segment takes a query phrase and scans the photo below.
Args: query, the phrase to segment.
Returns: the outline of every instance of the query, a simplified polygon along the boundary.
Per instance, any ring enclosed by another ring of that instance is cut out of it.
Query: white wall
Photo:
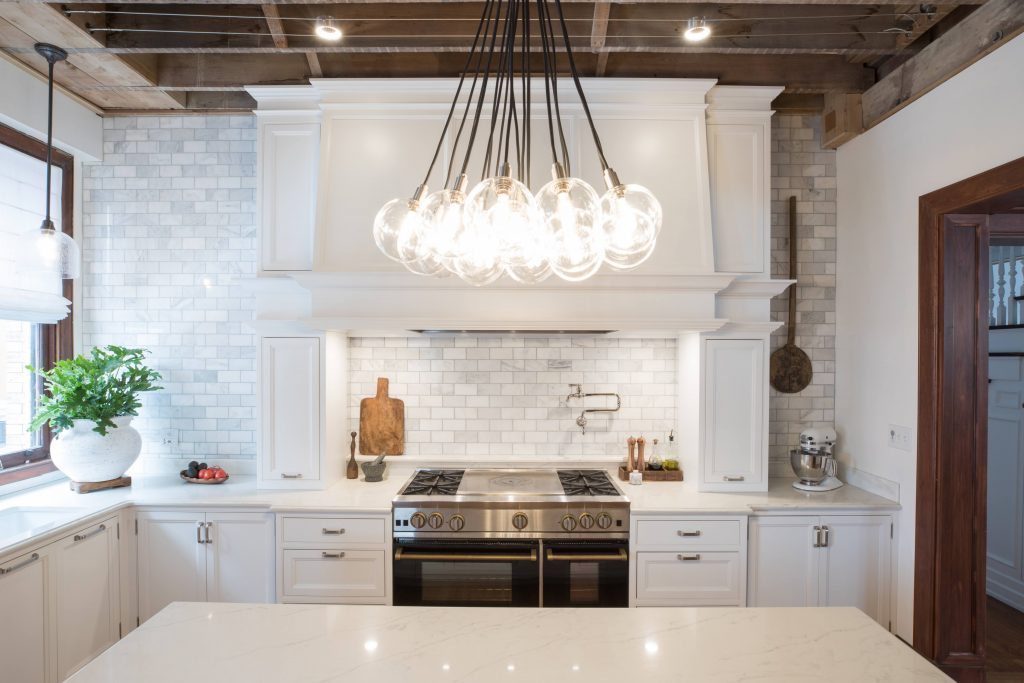
[[[1024,155],[1024,39],[1021,35],[874,128],[840,148],[837,161],[838,211],[836,418],[841,440],[841,459],[845,464],[899,483],[902,506],[898,544],[899,595],[895,630],[904,639],[912,638],[916,433],[910,453],[887,447],[888,424],[916,427],[917,391],[918,200],[919,196]]]

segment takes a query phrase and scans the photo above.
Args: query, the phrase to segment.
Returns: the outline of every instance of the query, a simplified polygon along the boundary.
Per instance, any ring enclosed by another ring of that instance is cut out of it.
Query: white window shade
[[[45,190],[45,162],[8,147],[0,146],[0,319],[24,320],[51,324],[68,316],[70,302],[62,296],[62,282],[56,274],[26,272],[18,266],[30,256],[23,253],[18,237],[25,232],[38,229],[43,218]],[[62,170],[53,166],[52,189],[50,198],[51,216],[57,230],[63,230],[61,204]]]

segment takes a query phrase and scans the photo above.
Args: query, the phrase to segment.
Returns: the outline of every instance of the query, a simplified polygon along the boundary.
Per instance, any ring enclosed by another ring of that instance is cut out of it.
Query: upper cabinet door
[[[260,150],[258,171],[261,268],[265,271],[297,271],[312,270],[313,262],[317,199],[317,185],[320,145],[320,122],[305,122],[301,123],[260,123]]]
[[[891,553],[891,516],[824,516],[821,521],[825,534],[825,561],[828,567],[822,571],[822,593],[821,606],[856,606],[885,627],[889,629],[890,611]]]
[[[119,639],[119,573],[116,519],[96,524],[58,542],[54,558],[55,578],[57,678],[62,681]]]
[[[267,603],[274,602],[274,528],[272,515],[263,513],[219,513],[211,512],[206,515],[207,531],[206,535],[207,599],[212,602],[234,602]]]
[[[1013,594],[1001,588],[1006,585],[1015,586],[1024,579],[1024,419],[1021,408],[1024,403],[1024,383],[1021,376],[1021,358],[994,357],[989,362],[988,427],[987,499],[988,513],[986,522],[987,542],[987,571],[991,583],[997,584],[1002,600]]]
[[[141,511],[137,513],[138,526],[138,569],[139,615],[143,622],[170,603],[177,601],[201,602],[206,600],[206,583],[205,546],[202,542],[205,518],[203,512],[181,512]]]
[[[767,380],[765,361],[766,341],[762,339],[706,339],[705,343],[703,424],[702,429],[702,472],[700,481],[702,490],[767,490],[766,408]]]
[[[3,634],[0,638],[0,670],[4,681],[44,682],[53,680],[53,676],[47,674],[47,662],[52,659],[48,650],[53,644],[47,636],[47,616],[50,604],[50,598],[47,588],[50,558],[45,549],[6,560],[0,566],[4,570],[0,577],[0,618],[3,624]]]
[[[778,517],[757,517],[749,519],[748,570],[748,607],[813,607],[819,605],[820,552],[816,545],[817,530],[820,526],[819,518],[812,516],[782,516]]]
[[[321,432],[321,343],[319,337],[264,337],[262,341],[261,368],[261,403],[260,476],[263,483],[301,484],[319,479],[319,456]]]
[[[718,123],[707,126],[715,258],[716,270],[723,272],[769,274],[768,234],[770,229],[769,225],[767,132],[765,124]]]

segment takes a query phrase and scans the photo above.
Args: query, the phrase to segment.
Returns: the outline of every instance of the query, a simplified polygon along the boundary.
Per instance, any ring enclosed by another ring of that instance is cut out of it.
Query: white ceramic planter
[[[132,416],[113,418],[116,428],[108,429],[106,437],[92,430],[96,423],[90,420],[75,420],[73,428],[60,432],[51,443],[50,452],[53,463],[74,482],[101,482],[117,478],[123,475],[138,457],[141,451],[142,440],[140,434],[131,426]]]

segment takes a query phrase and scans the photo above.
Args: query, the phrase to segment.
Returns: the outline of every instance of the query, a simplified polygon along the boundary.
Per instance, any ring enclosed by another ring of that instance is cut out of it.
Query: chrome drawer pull
[[[822,526],[814,526],[815,536],[814,538],[813,547],[817,548],[822,547]]]
[[[280,477],[287,479],[298,479],[302,478],[303,475],[301,473],[291,474],[286,473],[282,473]]]
[[[331,553],[326,551],[321,553],[323,559],[341,559],[345,557],[345,553],[343,552]]]
[[[339,535],[344,534],[346,530],[343,528],[338,529],[334,529],[322,528],[322,535]]]
[[[702,530],[688,531],[680,530],[676,533],[682,537],[700,537],[702,534]]]
[[[405,548],[398,548],[393,556],[395,561],[441,561],[453,562],[466,561],[470,562],[495,561],[523,561],[536,562],[538,558],[536,549],[531,550],[529,555],[511,554],[493,554],[483,553],[479,554],[467,553],[430,553],[414,552],[406,554]]]
[[[39,559],[39,553],[33,553],[28,559],[18,564],[5,568],[0,568],[0,576],[9,574],[25,567]]]
[[[202,539],[202,531],[204,527],[204,522],[197,522],[196,534],[197,538],[197,544],[203,544],[204,542]]]
[[[100,524],[96,529],[88,533],[84,534],[78,534],[73,537],[74,542],[79,542],[85,540],[106,530],[105,524]]]
[[[726,475],[722,477],[724,482],[741,482],[745,480],[745,476],[730,476]]]
[[[212,544],[213,542],[210,535],[210,529],[213,523],[211,522],[206,522],[205,525],[204,539],[204,543],[208,544]]]
[[[682,561],[698,561],[702,558],[700,554],[686,555],[688,554],[678,554],[678,559]]]
[[[616,553],[598,554],[562,555],[556,555],[553,550],[549,549],[545,552],[547,561],[577,561],[581,562],[594,561],[628,561],[628,554],[626,550],[620,548]]]

